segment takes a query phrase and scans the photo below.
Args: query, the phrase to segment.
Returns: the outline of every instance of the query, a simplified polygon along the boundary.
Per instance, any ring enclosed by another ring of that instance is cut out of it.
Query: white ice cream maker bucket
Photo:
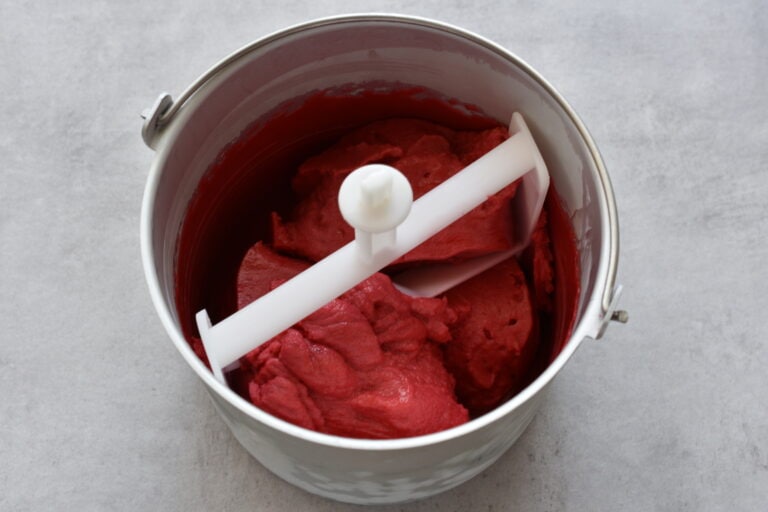
[[[263,465],[283,479],[307,491],[336,500],[362,504],[396,503],[427,497],[459,485],[487,468],[514,443],[531,421],[550,383],[585,338],[600,339],[610,320],[626,321],[626,312],[614,310],[621,289],[616,283],[619,246],[619,226],[612,187],[599,153],[584,125],[559,93],[532,68],[510,52],[481,37],[452,26],[425,19],[395,15],[372,14],[342,16],[318,20],[285,29],[247,45],[215,65],[175,100],[164,93],[146,113],[141,136],[155,152],[146,187],[141,216],[141,247],[145,273],[153,303],[166,330],[182,357],[204,383],[214,404],[238,441]],[[207,169],[226,145],[253,123],[283,103],[315,91],[356,83],[396,83],[422,87],[475,106],[505,124],[515,110],[524,114],[549,166],[551,182],[560,197],[575,233],[580,267],[578,307],[573,331],[557,356],[529,386],[498,408],[461,426],[424,436],[389,440],[352,439],[324,434],[296,427],[257,408],[218,381],[190,347],[182,332],[175,294],[178,237],[188,205]]]

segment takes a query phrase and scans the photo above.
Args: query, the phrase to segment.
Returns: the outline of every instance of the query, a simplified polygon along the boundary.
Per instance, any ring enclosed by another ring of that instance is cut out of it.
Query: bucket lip
[[[597,337],[594,322],[604,317],[611,300],[617,271],[619,239],[618,218],[612,186],[597,146],[580,118],[557,90],[526,62],[508,50],[474,33],[447,23],[409,15],[382,13],[367,13],[330,16],[294,25],[261,38],[239,49],[221,61],[202,76],[182,94],[167,113],[168,124],[151,165],[142,203],[140,231],[142,262],[151,297],[165,330],[184,359],[210,389],[235,408],[253,420],[284,434],[319,445],[350,450],[375,451],[393,451],[417,448],[448,442],[488,427],[532,399],[544,389],[574,353],[585,337]],[[161,292],[161,286],[154,265],[154,246],[152,242],[152,220],[154,216],[154,204],[161,177],[160,168],[169,155],[170,145],[167,141],[173,138],[174,124],[169,121],[184,104],[214,76],[238,59],[252,51],[285,37],[318,27],[359,22],[386,22],[415,25],[446,32],[488,49],[514,64],[542,86],[558,103],[578,130],[592,157],[603,191],[598,202],[605,224],[607,219],[608,230],[603,230],[603,242],[608,241],[607,253],[603,251],[595,280],[595,286],[580,320],[559,354],[535,380],[508,401],[486,414],[457,427],[421,436],[383,440],[350,438],[316,432],[291,424],[257,408],[217,380],[193,351],[174,321]]]

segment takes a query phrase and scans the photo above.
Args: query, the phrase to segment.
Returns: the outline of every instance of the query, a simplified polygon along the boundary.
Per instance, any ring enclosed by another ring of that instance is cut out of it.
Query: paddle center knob
[[[355,229],[355,238],[364,256],[369,257],[377,251],[396,241],[396,228],[408,217],[413,201],[413,191],[406,177],[395,168],[381,164],[372,164],[358,168],[347,176],[339,189],[338,202],[341,213],[345,221]]]

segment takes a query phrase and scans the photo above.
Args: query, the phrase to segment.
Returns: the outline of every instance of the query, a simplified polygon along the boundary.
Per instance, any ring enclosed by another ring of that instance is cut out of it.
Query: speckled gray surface
[[[382,510],[424,511],[505,510],[765,510],[768,505],[768,344],[766,338],[768,231],[768,5],[763,1],[647,2],[418,2],[217,2],[5,2],[0,9],[0,310],[4,322],[0,352],[0,510],[356,510],[310,495],[280,481],[248,456],[217,417],[200,383],[178,356],[155,316],[140,267],[138,233],[140,201],[152,153],[141,143],[139,114],[163,89],[178,94],[202,72],[231,51],[274,30],[312,18],[345,12],[393,11],[432,17],[476,31],[520,55],[552,82],[580,113],[603,152],[616,191],[621,221],[620,279],[626,289],[622,305],[632,316],[628,326],[612,325],[603,341],[585,343],[558,377],[542,410],[522,438],[498,463],[470,482],[439,497]]]

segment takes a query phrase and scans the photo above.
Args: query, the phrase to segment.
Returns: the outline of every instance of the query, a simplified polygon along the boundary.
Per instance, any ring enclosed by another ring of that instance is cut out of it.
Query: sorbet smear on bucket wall
[[[229,375],[230,383],[241,395],[268,412],[305,428],[351,437],[374,438],[408,437],[448,429],[494,408],[530,382],[560,350],[572,327],[578,294],[578,269],[573,232],[552,188],[528,250],[435,299],[415,299],[397,292],[386,273],[377,274],[242,359],[240,369]],[[475,110],[422,89],[402,88],[378,92],[333,90],[311,95],[252,126],[224,151],[206,175],[190,205],[178,243],[177,304],[187,340],[204,360],[204,353],[194,330],[193,312],[204,307],[223,317],[253,300],[352,239],[352,229],[341,219],[335,199],[340,183],[349,172],[371,162],[395,166],[408,177],[418,197],[506,139],[506,128]],[[511,237],[511,205],[515,183],[395,263],[387,272],[437,261],[458,261],[507,248]]]

